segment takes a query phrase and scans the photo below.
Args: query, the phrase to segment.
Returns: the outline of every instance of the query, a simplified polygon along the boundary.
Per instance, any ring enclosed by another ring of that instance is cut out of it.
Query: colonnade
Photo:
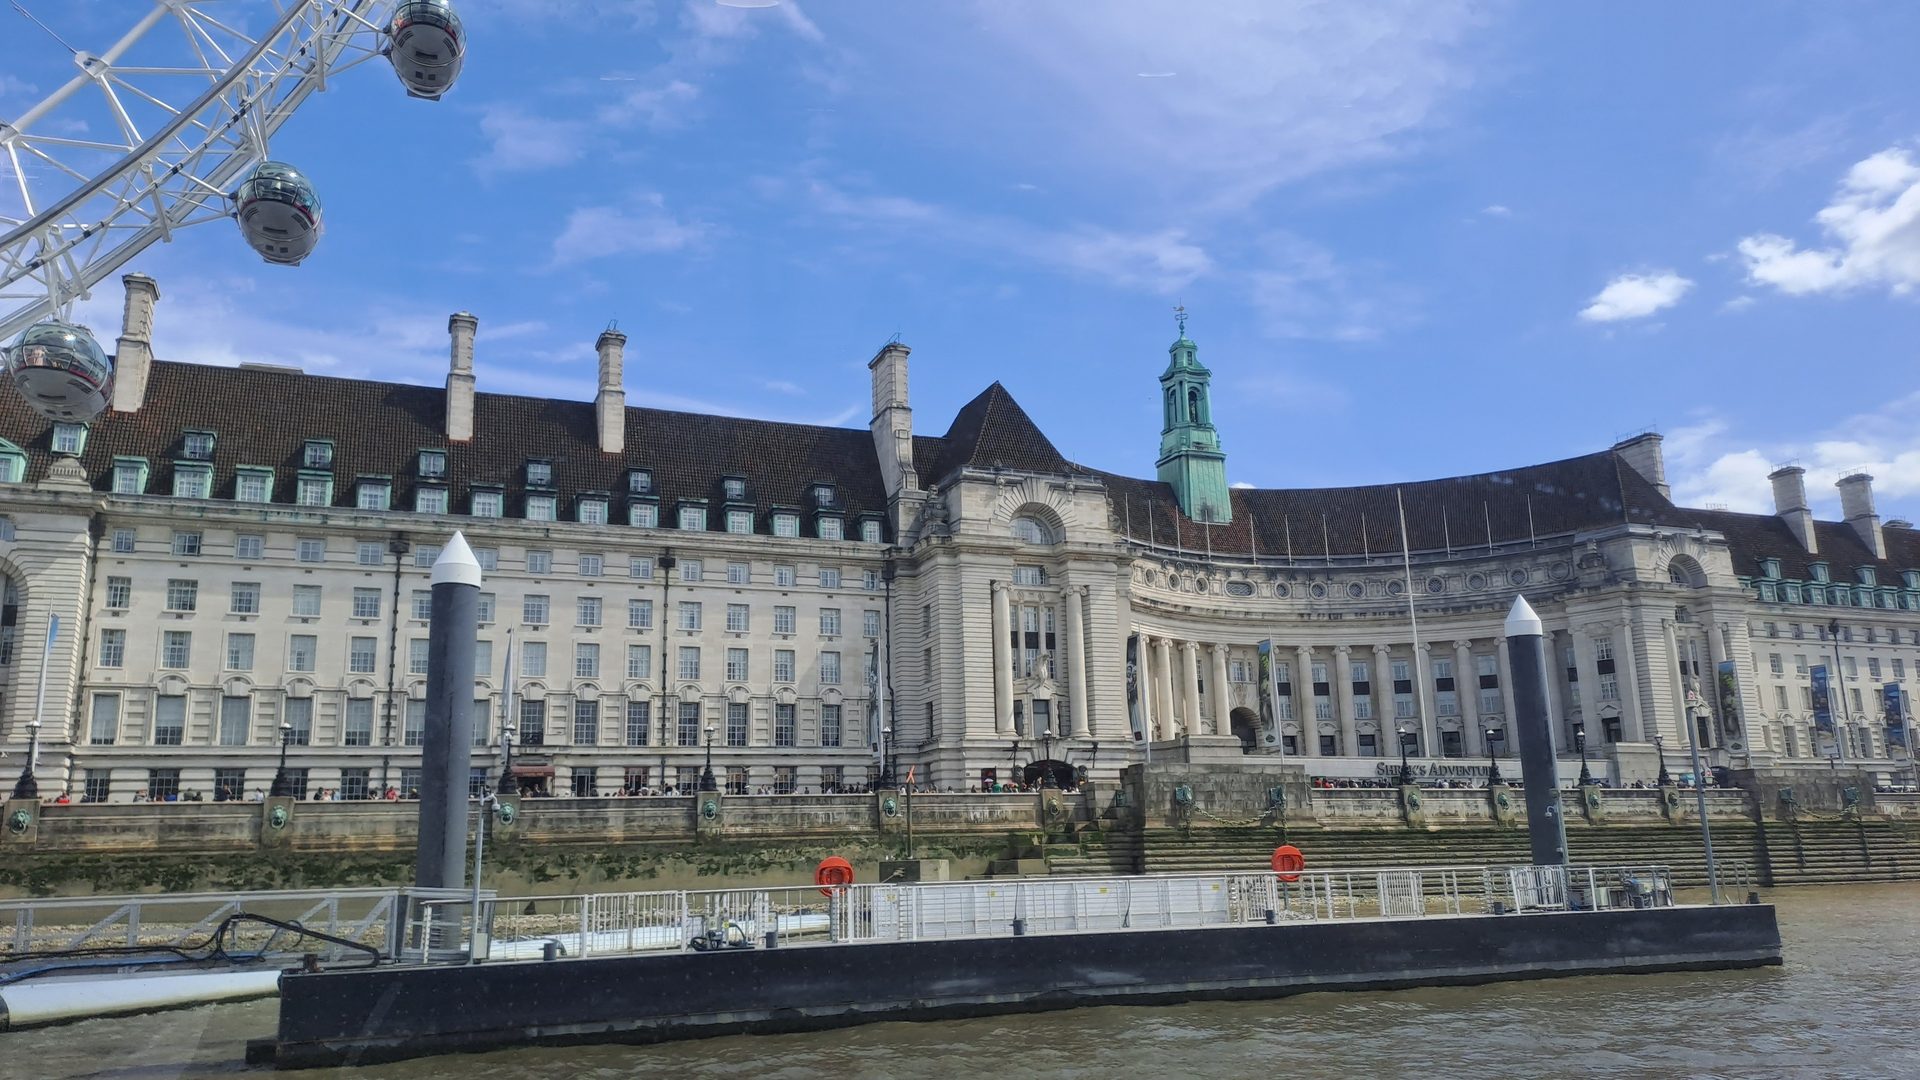
[[[1057,708],[1050,713],[1050,732],[1056,737],[1089,738],[1092,734],[1088,704],[1085,611],[1088,591],[1085,586],[1071,586],[1045,592],[1043,600],[1050,603],[1054,595],[1060,598],[1064,612],[1058,638],[1060,646],[1043,700],[1057,706],[1063,690],[1067,709],[1064,731]],[[1016,587],[998,581],[992,583],[991,621],[995,734],[1008,737],[1015,734],[1015,669],[1018,655],[1014,645],[1013,596]],[[1029,722],[1027,736],[1040,734]]]

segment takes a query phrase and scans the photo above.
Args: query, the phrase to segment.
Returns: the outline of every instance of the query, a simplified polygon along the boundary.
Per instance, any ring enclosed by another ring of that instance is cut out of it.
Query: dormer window
[[[606,525],[608,520],[608,498],[605,494],[581,495],[576,501],[576,520],[581,524]]]
[[[525,516],[527,520],[552,522],[557,520],[557,498],[549,494],[531,494],[526,497]],[[531,464],[528,469],[531,473]]]
[[[51,442],[52,451],[57,454],[79,456],[84,450],[88,430],[86,425],[74,423],[58,423],[53,426]]]
[[[202,431],[187,431],[183,435],[182,457],[190,461],[210,461],[213,455],[215,440],[214,433]]]
[[[391,508],[391,497],[392,485],[389,477],[362,477],[357,481],[356,502],[356,509],[370,511],[384,511]]]
[[[302,464],[304,468],[320,470],[332,469],[334,461],[334,443],[329,440],[308,440],[304,445]]]
[[[274,475],[271,469],[258,466],[241,466],[236,469],[234,501],[249,503],[266,503],[271,501]]]
[[[547,488],[552,486],[553,471],[551,463],[546,461],[528,461],[525,468],[526,486],[534,488]]]
[[[415,513],[443,515],[449,512],[449,493],[446,487],[434,485],[423,485],[416,488],[415,495]]]
[[[728,477],[723,480],[724,497],[731,502],[745,499],[746,487],[744,479],[735,477]]]
[[[681,505],[678,510],[678,528],[687,531],[707,531],[707,511],[705,505]]]
[[[26,461],[26,455],[18,446],[0,438],[0,482],[11,483],[19,483],[23,480]]]
[[[303,470],[298,477],[296,499],[297,505],[309,507],[324,507],[331,506],[333,501],[333,479],[330,474],[309,472]]]
[[[1857,569],[1859,584],[1867,586],[1873,586],[1877,584],[1875,568],[1863,566]]]
[[[205,499],[210,497],[212,474],[211,466],[203,464],[177,463],[174,470],[173,496],[179,498]]]
[[[1776,558],[1766,558],[1761,560],[1761,568],[1762,576],[1771,579],[1778,579],[1781,575],[1781,561]]]
[[[499,488],[474,488],[470,493],[470,515],[477,518],[501,518],[504,512],[504,494]]]
[[[659,506],[652,501],[633,500],[629,502],[628,522],[631,527],[657,528],[659,524]]]
[[[1920,590],[1920,570],[1906,570],[1902,572],[1904,587],[1910,590]]]
[[[844,522],[839,516],[830,514],[822,514],[816,518],[816,534],[819,539],[828,540],[839,540],[844,539]]]
[[[1828,563],[1816,561],[1808,565],[1814,581],[1823,583],[1830,581]]]
[[[653,483],[651,471],[643,469],[637,469],[628,471],[628,493],[638,495],[653,494]]]
[[[417,468],[418,475],[424,479],[435,479],[442,478],[446,475],[447,461],[445,450],[423,450],[418,453]]]
[[[881,521],[868,517],[860,522],[860,538],[862,542],[878,544],[883,542],[883,531]]]
[[[144,495],[150,472],[147,459],[137,457],[116,457],[114,461],[113,482],[113,493],[123,495]]]
[[[797,537],[799,533],[799,514],[783,512],[773,514],[772,519],[773,536],[781,537]]]
[[[834,489],[832,485],[818,484],[813,487],[813,498],[816,506],[824,508],[833,506],[834,501]]]
[[[726,513],[726,532],[745,535],[753,533],[753,514],[751,510],[735,509],[728,509]]]

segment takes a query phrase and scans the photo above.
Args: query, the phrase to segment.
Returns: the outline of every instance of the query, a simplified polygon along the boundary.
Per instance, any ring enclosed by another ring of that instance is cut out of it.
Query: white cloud
[[[762,388],[770,392],[791,396],[803,396],[807,393],[803,387],[796,383],[786,380],[763,380],[761,384]]]
[[[577,208],[571,212],[561,233],[553,242],[551,264],[556,267],[589,260],[624,254],[655,254],[681,250],[699,242],[708,233],[705,224],[678,220],[664,209],[664,200],[657,193],[638,197],[633,206],[594,206]]]
[[[1907,295],[1920,285],[1920,163],[1907,150],[1897,147],[1881,151],[1853,165],[1830,203],[1814,216],[1829,246],[1803,249],[1789,238],[1767,232],[1748,236],[1737,244],[1751,283],[1770,286],[1789,295],[1840,292],[1863,287],[1884,287],[1896,295]]]
[[[1284,338],[1356,342],[1373,340],[1417,318],[1417,298],[1403,288],[1375,280],[1376,272],[1370,267],[1353,267],[1338,260],[1327,248],[1281,232],[1267,237],[1252,260],[1257,268],[1244,273],[1252,301],[1261,316],[1267,333]]]
[[[1842,476],[1860,470],[1873,475],[1877,507],[1882,517],[1920,518],[1920,433],[1908,420],[1920,407],[1920,390],[1867,411],[1846,417],[1824,432],[1755,440],[1737,435],[1725,420],[1711,413],[1665,435],[1663,447],[1675,501],[1683,505],[1719,504],[1743,512],[1772,513],[1773,505],[1769,475],[1780,463],[1793,462],[1805,467],[1809,499],[1821,518],[1839,518],[1838,495],[1832,484]]]
[[[1249,482],[1241,481],[1230,484],[1230,488],[1234,489],[1251,490],[1257,486]]]
[[[486,107],[481,116],[481,132],[489,144],[487,153],[475,162],[476,169],[484,175],[497,173],[558,168],[575,163],[582,157],[593,131],[586,123],[534,115],[515,105]]]
[[[1624,274],[1610,281],[1579,313],[1580,319],[1591,322],[1606,322],[1642,318],[1674,306],[1695,284],[1670,269],[1643,274]]]
[[[1728,300],[1721,305],[1720,310],[1726,313],[1731,313],[1741,311],[1753,306],[1756,302],[1755,298],[1750,295],[1740,295]]]
[[[1504,218],[1511,216],[1513,212],[1509,207],[1499,204],[1491,204],[1482,209],[1481,214],[1488,217]]]

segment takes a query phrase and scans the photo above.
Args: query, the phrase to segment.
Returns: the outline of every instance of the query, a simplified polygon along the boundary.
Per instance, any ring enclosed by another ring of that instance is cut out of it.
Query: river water
[[[526,1077],[658,1078],[683,1076],[797,1079],[861,1077],[1137,1077],[1334,1076],[1539,1077],[1603,1074],[1620,1077],[1920,1077],[1920,889],[1920,883],[1776,890],[1766,897],[1780,907],[1786,966],[1754,971],[1584,978],[1396,992],[1307,995],[1273,1001],[1092,1009],[932,1023],[890,1023],[805,1035],[728,1037],[649,1047],[532,1048],[291,1075],[379,1080],[501,1080]],[[265,1000],[0,1035],[0,1080],[103,1076],[125,1080],[225,1076],[253,1072],[242,1063],[244,1043],[273,1030],[277,1003]]]

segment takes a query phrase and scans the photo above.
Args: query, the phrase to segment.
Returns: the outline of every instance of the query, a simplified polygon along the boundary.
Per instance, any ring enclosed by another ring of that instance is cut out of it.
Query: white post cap
[[[456,531],[433,565],[430,583],[435,585],[446,583],[481,586],[483,578],[481,567],[461,532]]]
[[[1516,599],[1505,622],[1504,633],[1506,637],[1531,636],[1543,636],[1543,624],[1533,609],[1521,594]]]

